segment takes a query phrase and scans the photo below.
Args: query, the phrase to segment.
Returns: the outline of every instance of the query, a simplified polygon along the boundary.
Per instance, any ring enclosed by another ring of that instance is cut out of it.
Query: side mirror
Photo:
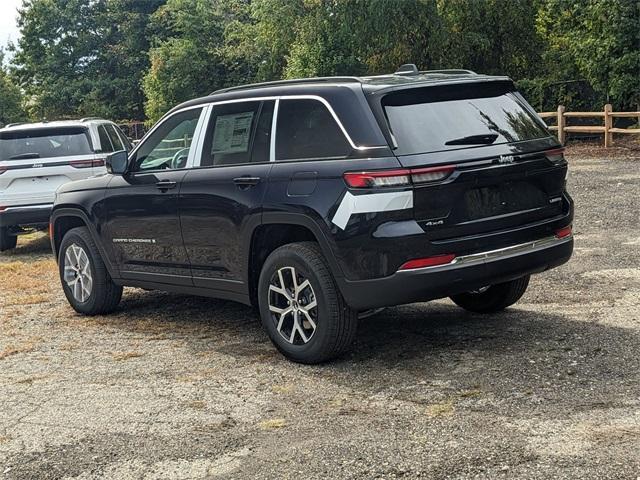
[[[105,162],[106,168],[109,173],[121,175],[125,173],[127,169],[128,165],[128,154],[126,150],[120,150],[122,151],[115,152],[111,154],[106,157]]]

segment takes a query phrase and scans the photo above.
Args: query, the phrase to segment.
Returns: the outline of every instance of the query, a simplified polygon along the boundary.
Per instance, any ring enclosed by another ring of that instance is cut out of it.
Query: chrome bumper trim
[[[519,255],[533,252],[560,245],[569,241],[573,238],[573,235],[569,235],[560,239],[555,236],[547,237],[533,241],[489,251],[481,252],[457,257],[451,262],[446,264],[406,270],[400,270],[396,273],[410,273],[426,271],[442,270],[455,266],[465,266],[486,263]]]

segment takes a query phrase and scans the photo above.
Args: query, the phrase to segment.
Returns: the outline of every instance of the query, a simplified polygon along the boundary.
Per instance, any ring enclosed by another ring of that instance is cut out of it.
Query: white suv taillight
[[[408,186],[414,184],[420,184],[441,181],[450,176],[455,169],[454,165],[445,165],[445,166],[411,169],[399,169],[363,172],[348,172],[343,175],[347,185],[353,188],[368,188]]]
[[[105,159],[95,159],[93,160],[77,160],[69,162],[70,165],[75,168],[87,168],[105,166]]]

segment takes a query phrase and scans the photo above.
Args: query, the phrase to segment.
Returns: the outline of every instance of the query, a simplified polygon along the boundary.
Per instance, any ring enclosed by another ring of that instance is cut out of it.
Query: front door
[[[200,124],[204,118],[203,107],[184,110],[172,115],[161,123],[131,155],[129,172],[122,176],[114,176],[108,187],[105,201],[107,222],[106,235],[123,278],[144,281],[188,285],[192,284],[190,266],[182,238],[178,208],[179,191],[188,168],[193,162]]]
[[[186,174],[180,194],[180,215],[185,246],[191,263],[194,285],[242,294],[247,292],[246,266],[249,262],[245,257],[253,228],[261,222],[262,202],[267,185],[267,179],[270,169],[270,143],[274,101],[248,101],[213,106],[204,139],[200,164]]]

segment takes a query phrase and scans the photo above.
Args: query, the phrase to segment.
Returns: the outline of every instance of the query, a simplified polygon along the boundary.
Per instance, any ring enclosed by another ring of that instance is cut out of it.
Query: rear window
[[[521,96],[503,84],[491,85],[476,85],[419,88],[392,93],[383,97],[382,104],[397,147],[396,154],[403,155],[432,152],[453,149],[530,140],[550,136],[547,131],[534,114],[530,112]]]
[[[0,132],[0,160],[14,160],[34,158],[48,158],[91,154],[92,150],[87,131],[85,127],[57,127],[55,128],[29,129]]]
[[[312,159],[327,158],[343,158],[349,155],[351,149],[342,131],[325,105],[319,101],[310,99],[299,100],[295,99],[282,99],[279,106],[276,136],[276,160]]]

